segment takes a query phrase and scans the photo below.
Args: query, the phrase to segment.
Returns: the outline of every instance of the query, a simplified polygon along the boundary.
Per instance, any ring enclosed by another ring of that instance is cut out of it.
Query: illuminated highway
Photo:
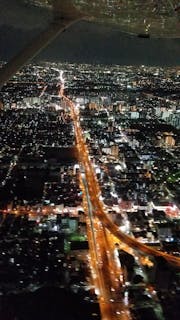
[[[90,198],[87,184],[84,173],[81,176],[81,187],[83,191],[84,197],[84,210],[88,213],[87,218],[87,231],[88,239],[90,250],[91,261],[90,262],[92,275],[95,288],[95,293],[97,294],[101,312],[102,320],[119,319],[126,320],[131,319],[130,314],[127,308],[123,302],[121,294],[121,288],[120,277],[121,269],[117,267],[116,262],[114,258],[114,248],[111,248],[107,238],[105,229],[101,223],[98,218],[94,217]]]
[[[90,158],[87,146],[85,143],[79,120],[79,112],[73,102],[64,95],[64,80],[59,91],[59,96],[65,100],[69,106],[71,111],[71,116],[74,122],[77,146],[79,153],[79,158],[81,170],[82,189],[84,196],[84,204],[85,212],[88,212],[87,223],[88,233],[87,231],[91,259],[90,263],[92,270],[93,279],[95,287],[95,291],[98,297],[102,318],[103,320],[128,319],[132,319],[128,307],[128,301],[125,302],[121,294],[124,275],[122,273],[120,265],[116,262],[119,258],[115,260],[114,250],[115,238],[126,244],[125,250],[129,251],[133,249],[151,255],[159,256],[160,255],[164,257],[169,261],[175,263],[176,265],[180,265],[180,259],[148,247],[123,233],[119,229],[108,217],[103,203],[100,199],[101,192],[99,186]],[[115,237],[111,237],[112,233]],[[149,263],[148,257],[146,257]]]
[[[160,251],[158,251],[141,243],[129,236],[120,231],[118,226],[114,224],[108,216],[105,207],[103,203],[100,199],[101,192],[93,167],[90,158],[87,145],[86,145],[80,125],[78,113],[74,104],[74,103],[63,94],[63,89],[61,88],[59,95],[66,101],[70,108],[71,112],[71,116],[74,122],[75,134],[76,136],[77,146],[79,154],[79,160],[83,165],[87,183],[88,187],[88,190],[93,208],[96,215],[100,220],[103,224],[103,226],[110,230],[110,232],[116,236],[119,240],[125,243],[132,248],[148,255],[157,256],[161,256],[165,258],[169,262],[180,266],[180,258],[171,255]]]

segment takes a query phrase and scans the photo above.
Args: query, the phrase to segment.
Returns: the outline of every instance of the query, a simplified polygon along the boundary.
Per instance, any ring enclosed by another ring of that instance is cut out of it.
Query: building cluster
[[[0,175],[0,245],[1,249],[0,260],[1,269],[0,276],[0,291],[3,299],[0,303],[0,315],[6,319],[7,314],[4,306],[9,303],[9,294],[15,296],[29,292],[34,292],[44,286],[55,286],[66,289],[69,294],[76,294],[85,304],[83,313],[84,317],[91,319],[93,313],[95,318],[99,318],[99,311],[93,287],[90,291],[90,269],[88,261],[88,247],[85,215],[82,206],[82,194],[79,184],[79,166],[77,162],[77,152],[75,146],[74,132],[71,118],[68,110],[44,109],[44,103],[41,107],[32,104],[28,109],[23,101],[21,107],[10,107],[0,111],[0,125],[2,131],[0,145]]]
[[[98,179],[101,191],[100,198],[103,202],[110,218],[122,231],[147,245],[176,256],[180,255],[180,223],[179,184],[180,174],[178,81],[179,73],[176,68],[128,67],[114,66],[110,67],[69,64],[43,63],[39,65],[28,65],[3,87],[0,98],[0,126],[1,130],[0,145],[0,237],[1,254],[0,259],[1,271],[0,291],[2,296],[10,293],[17,294],[22,291],[33,291],[47,284],[53,284],[78,294],[91,305],[87,319],[99,318],[99,313],[89,265],[89,247],[87,239],[86,216],[83,207],[83,193],[80,186],[81,176],[83,169],[79,163],[73,123],[68,105],[60,93],[60,86],[64,85],[66,95],[75,102],[75,108],[83,133],[84,140],[88,146],[91,161]],[[143,320],[144,313],[152,319],[163,319],[163,312],[166,319],[176,320],[174,312],[178,304],[179,286],[179,270],[159,259],[143,257],[118,243],[112,243],[123,271],[123,287],[119,290],[125,302],[127,298],[132,316]],[[167,298],[171,300],[173,307],[166,305]],[[149,290],[149,284],[153,285],[153,291]],[[167,280],[165,285],[164,276]]]

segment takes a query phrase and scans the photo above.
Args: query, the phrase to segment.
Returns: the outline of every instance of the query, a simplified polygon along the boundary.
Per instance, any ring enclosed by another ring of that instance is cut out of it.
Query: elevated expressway
[[[114,247],[112,248],[111,244],[107,236],[107,230],[95,215],[93,209],[86,179],[85,174],[81,174],[81,188],[83,192],[83,205],[85,212],[86,216],[87,228],[87,236],[88,236],[90,263],[92,279],[99,304],[101,313],[101,320],[131,320],[131,316],[129,311],[128,306],[122,298],[122,271],[120,265],[116,260],[114,254]]]
[[[78,113],[73,102],[63,94],[63,90],[61,88],[60,94],[68,104],[71,110],[71,115],[74,122],[75,133],[76,137],[78,151],[79,153],[79,161],[83,166],[88,188],[88,190],[94,213],[99,219],[103,225],[105,227],[115,236],[121,241],[126,244],[130,247],[144,254],[158,257],[160,256],[165,258],[168,262],[180,267],[180,258],[171,255],[157,250],[146,245],[125,234],[121,231],[120,231],[118,226],[114,224],[110,218],[109,218],[105,208],[104,204],[100,199],[101,192],[98,181],[93,168],[90,158],[88,148],[85,142],[80,124],[79,119]]]
[[[28,61],[34,57],[58,35],[75,22],[84,18],[96,21],[109,22],[113,16],[113,22],[121,28],[120,20],[124,22],[127,26],[132,26],[136,33],[137,22],[134,26],[132,21],[141,21],[143,16],[143,21],[150,16],[150,21],[156,18],[156,21],[162,20],[161,26],[160,30],[157,22],[155,25],[156,35],[161,35],[160,31],[164,31],[163,36],[169,34],[172,38],[175,32],[179,38],[179,29],[176,29],[179,18],[179,11],[175,10],[178,4],[177,0],[165,1],[161,1],[161,7],[158,6],[159,1],[154,0],[150,1],[153,6],[149,6],[149,1],[140,0],[132,1],[128,1],[112,0],[110,5],[110,1],[104,0],[100,0],[93,2],[91,7],[89,7],[89,1],[73,0],[42,0],[41,3],[50,3],[54,12],[54,18],[49,27],[36,38],[23,50],[0,70],[0,88]],[[120,231],[118,227],[108,217],[104,204],[99,198],[101,191],[94,171],[91,163],[87,146],[85,143],[79,121],[78,114],[76,113],[75,106],[72,101],[65,97],[62,90],[60,93],[70,106],[74,125],[80,162],[83,164],[90,197],[93,208],[97,216],[103,224],[106,227],[119,239],[134,249],[153,256],[161,256],[170,262],[180,266],[180,259],[165,253],[158,251],[139,242]],[[133,4],[135,4],[135,9],[133,10]],[[129,19],[127,22],[127,12]]]

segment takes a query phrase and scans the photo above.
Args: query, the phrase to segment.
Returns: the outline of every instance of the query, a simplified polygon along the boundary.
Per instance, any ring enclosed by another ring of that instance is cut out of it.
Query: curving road
[[[97,295],[101,313],[102,320],[130,320],[130,314],[127,308],[124,304],[121,298],[120,293],[120,285],[118,277],[119,273],[114,272],[115,267],[114,262],[109,254],[109,244],[106,243],[106,238],[104,232],[104,228],[97,217],[96,219],[93,214],[93,210],[86,180],[84,176],[85,175],[81,175],[81,187],[83,191],[83,204],[85,211],[87,214],[87,232],[90,251],[90,258],[91,271],[96,293]]]
[[[169,262],[178,266],[180,266],[180,258],[171,255],[157,250],[147,246],[120,231],[117,225],[115,225],[107,215],[105,207],[103,203],[99,198],[101,192],[96,175],[95,174],[90,158],[87,146],[83,137],[82,130],[80,126],[79,117],[74,104],[71,100],[64,95],[63,89],[61,89],[59,95],[66,101],[69,106],[71,111],[71,115],[74,122],[75,134],[76,136],[77,146],[79,154],[79,161],[83,164],[91,202],[96,215],[106,228],[120,240],[126,244],[130,247],[143,253],[154,256],[160,256],[164,258]]]

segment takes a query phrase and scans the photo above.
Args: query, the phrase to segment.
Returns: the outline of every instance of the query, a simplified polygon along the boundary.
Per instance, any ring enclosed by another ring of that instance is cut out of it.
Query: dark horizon
[[[53,62],[61,61],[61,62],[94,64],[111,65],[128,65],[167,66],[178,66],[180,65],[179,61],[180,43],[179,39],[159,39],[151,38],[147,39],[141,38],[135,35],[129,35],[109,26],[100,25],[83,21],[73,26],[61,35],[55,40],[34,59],[36,61],[44,60]],[[0,28],[0,41],[1,45],[0,50],[0,60],[9,60],[18,52],[41,31],[39,28],[31,29],[16,28],[15,26],[1,25]]]

